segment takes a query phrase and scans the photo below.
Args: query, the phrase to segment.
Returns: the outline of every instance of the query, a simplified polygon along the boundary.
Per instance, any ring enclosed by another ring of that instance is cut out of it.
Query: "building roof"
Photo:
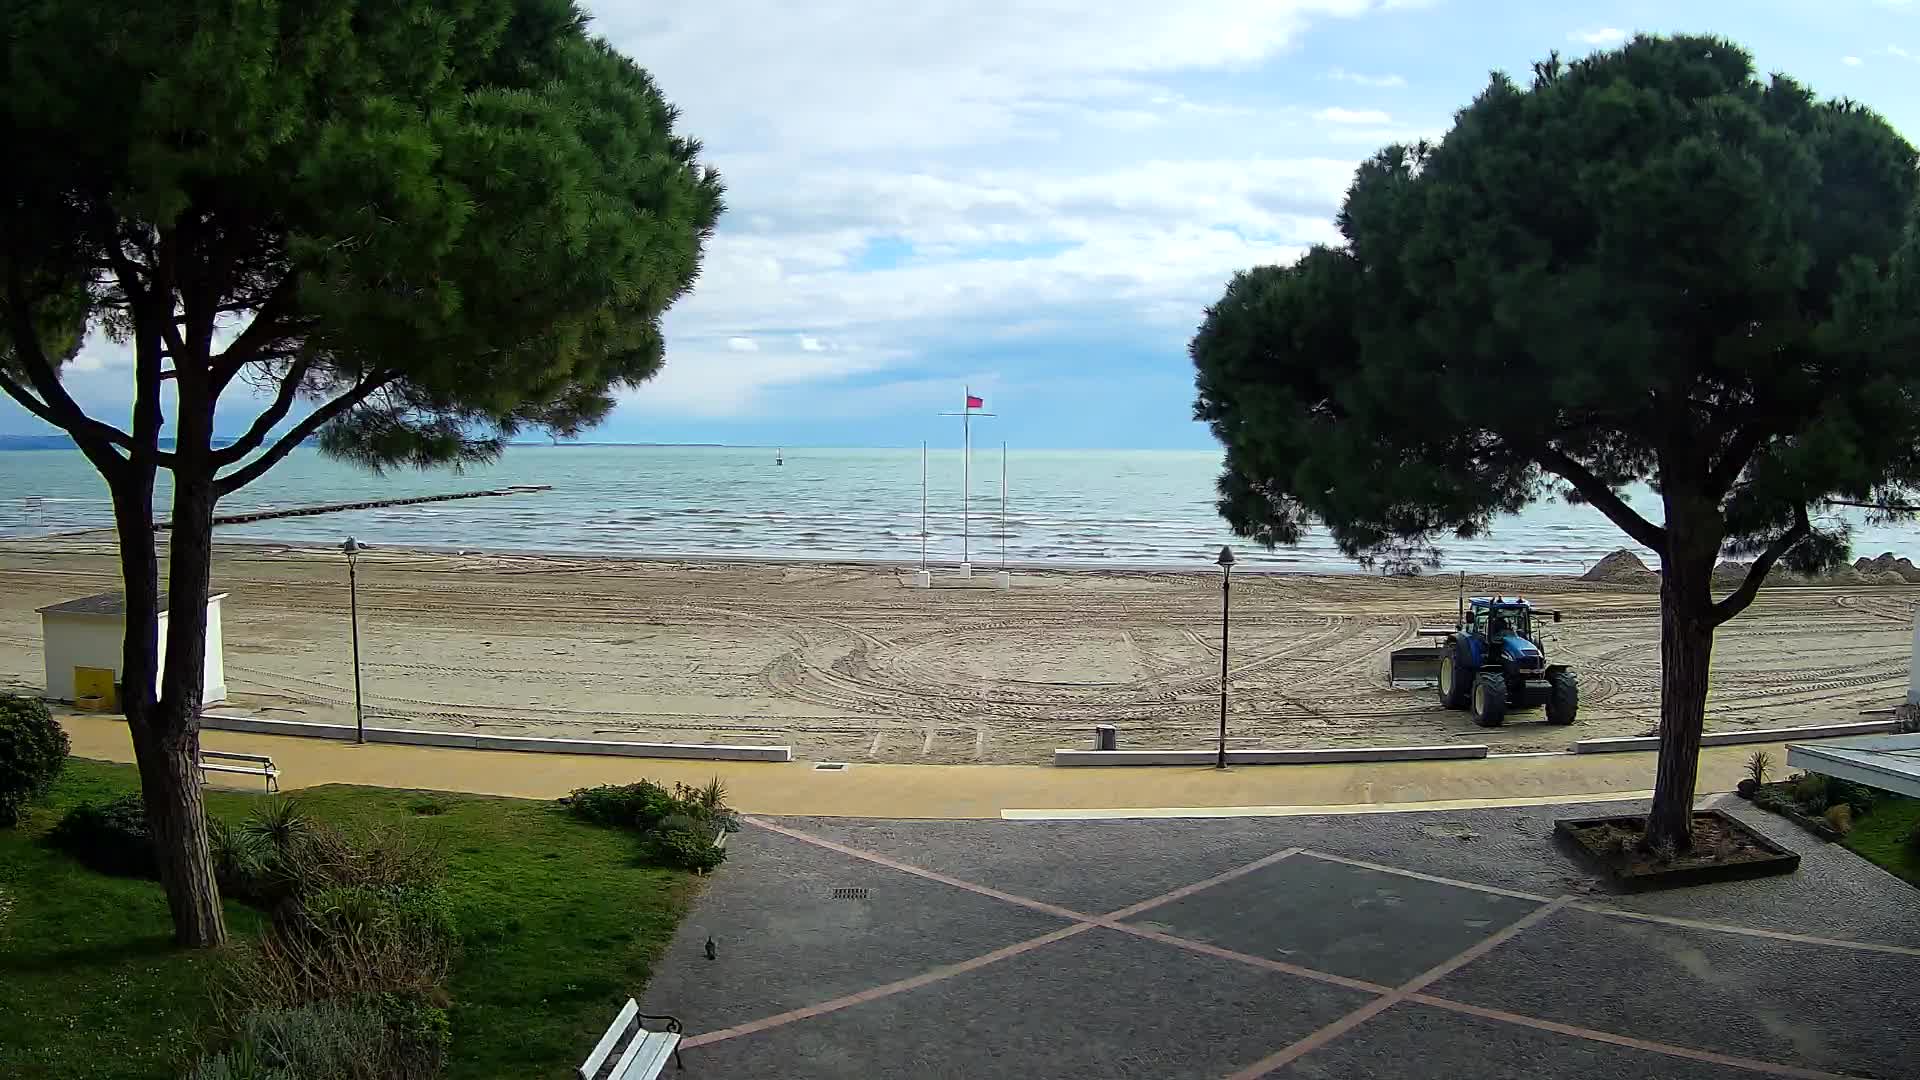
[[[125,615],[125,595],[123,591],[110,591],[35,609],[42,614],[78,615],[119,618]],[[168,595],[164,591],[158,594],[158,612],[163,614],[168,611]],[[227,593],[216,590],[209,590],[209,602],[226,597]]]
[[[1788,746],[1788,763],[1811,772],[1833,776],[1912,797],[1920,797],[1920,733],[1857,737]]]

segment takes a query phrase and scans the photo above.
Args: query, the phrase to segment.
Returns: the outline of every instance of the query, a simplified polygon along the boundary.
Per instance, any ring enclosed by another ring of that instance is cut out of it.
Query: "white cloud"
[[[1842,63],[1847,66],[1852,67],[1857,67],[1862,66],[1864,62],[1860,57],[1850,55],[1842,58]]]
[[[1359,110],[1336,107],[1330,107],[1321,110],[1314,114],[1317,119],[1337,124],[1352,125],[1382,125],[1391,123],[1391,116],[1382,110]]]
[[[818,339],[807,335],[799,335],[798,342],[800,349],[805,352],[814,353],[827,351],[827,347]]]
[[[759,352],[759,346],[755,340],[749,337],[742,337],[736,336],[728,338],[726,343],[729,350],[735,352]]]
[[[1920,61],[1920,54],[1896,45],[1888,45],[1881,51],[1886,55],[1907,60]]]
[[[1352,72],[1336,67],[1329,71],[1328,78],[1337,81],[1346,82],[1369,87],[1392,88],[1407,86],[1406,78],[1397,74],[1391,74],[1375,76]]]
[[[773,348],[745,354],[718,347],[709,339],[668,346],[667,361],[660,374],[642,386],[622,393],[623,407],[635,413],[713,418],[752,415],[777,407],[769,393],[802,384],[835,382],[884,369],[901,358],[899,351],[852,349],[813,353]]]
[[[1617,46],[1625,42],[1628,36],[1626,31],[1611,27],[1598,28],[1568,33],[1568,39],[1600,47],[1610,47]]]

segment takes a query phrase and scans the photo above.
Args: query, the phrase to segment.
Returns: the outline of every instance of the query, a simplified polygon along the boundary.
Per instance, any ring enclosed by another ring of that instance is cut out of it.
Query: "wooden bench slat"
[[[271,766],[259,767],[221,764],[210,762],[202,762],[199,767],[205,770],[240,773],[252,775],[278,775],[278,769]]]
[[[268,765],[272,765],[272,759],[266,755],[220,751],[203,748],[199,751],[201,758],[216,758],[230,760],[250,761]]]
[[[616,1073],[613,1080],[653,1080],[661,1074],[680,1039],[681,1035],[665,1032],[643,1031],[635,1038],[635,1046],[641,1048],[624,1073]]]
[[[637,1002],[630,997],[617,1015],[615,1020],[600,1039],[579,1070],[581,1080],[592,1080],[638,1013]]]

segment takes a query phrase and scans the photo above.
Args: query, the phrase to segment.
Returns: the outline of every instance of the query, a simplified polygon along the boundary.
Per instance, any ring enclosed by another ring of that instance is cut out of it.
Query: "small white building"
[[[75,685],[87,670],[111,670],[115,684],[122,676],[125,600],[122,592],[107,592],[37,609],[42,619],[46,698],[73,703],[80,695]],[[222,603],[226,593],[212,593],[208,600],[206,650],[203,687],[204,704],[226,699],[223,658]],[[165,592],[159,596],[158,636],[159,666],[156,675],[156,694],[165,663],[168,626],[168,604]]]

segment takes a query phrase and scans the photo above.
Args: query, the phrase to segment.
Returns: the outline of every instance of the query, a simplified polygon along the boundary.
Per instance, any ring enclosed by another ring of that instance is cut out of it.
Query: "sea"
[[[1219,451],[1075,451],[975,449],[969,468],[959,448],[926,452],[923,514],[922,450],[594,445],[518,445],[493,463],[461,470],[368,472],[302,447],[252,485],[220,502],[220,514],[532,485],[551,486],[537,493],[352,511],[218,527],[217,539],[333,545],[350,535],[371,545],[481,551],[705,558],[874,561],[941,564],[1190,569],[1210,567],[1225,544],[1247,570],[1359,572],[1322,531],[1309,534],[1299,546],[1268,551],[1233,535],[1215,509],[1215,482],[1223,464]],[[1485,536],[1442,542],[1442,570],[1577,573],[1615,549],[1634,546],[1599,511],[1550,499],[1499,521]],[[111,517],[105,484],[76,450],[0,451],[0,537],[27,537],[110,527]],[[1914,525],[1867,526],[1856,517],[1855,553],[1920,555]],[[1633,503],[1657,521],[1659,501],[1642,489]],[[155,516],[166,518],[167,494],[163,471]]]

